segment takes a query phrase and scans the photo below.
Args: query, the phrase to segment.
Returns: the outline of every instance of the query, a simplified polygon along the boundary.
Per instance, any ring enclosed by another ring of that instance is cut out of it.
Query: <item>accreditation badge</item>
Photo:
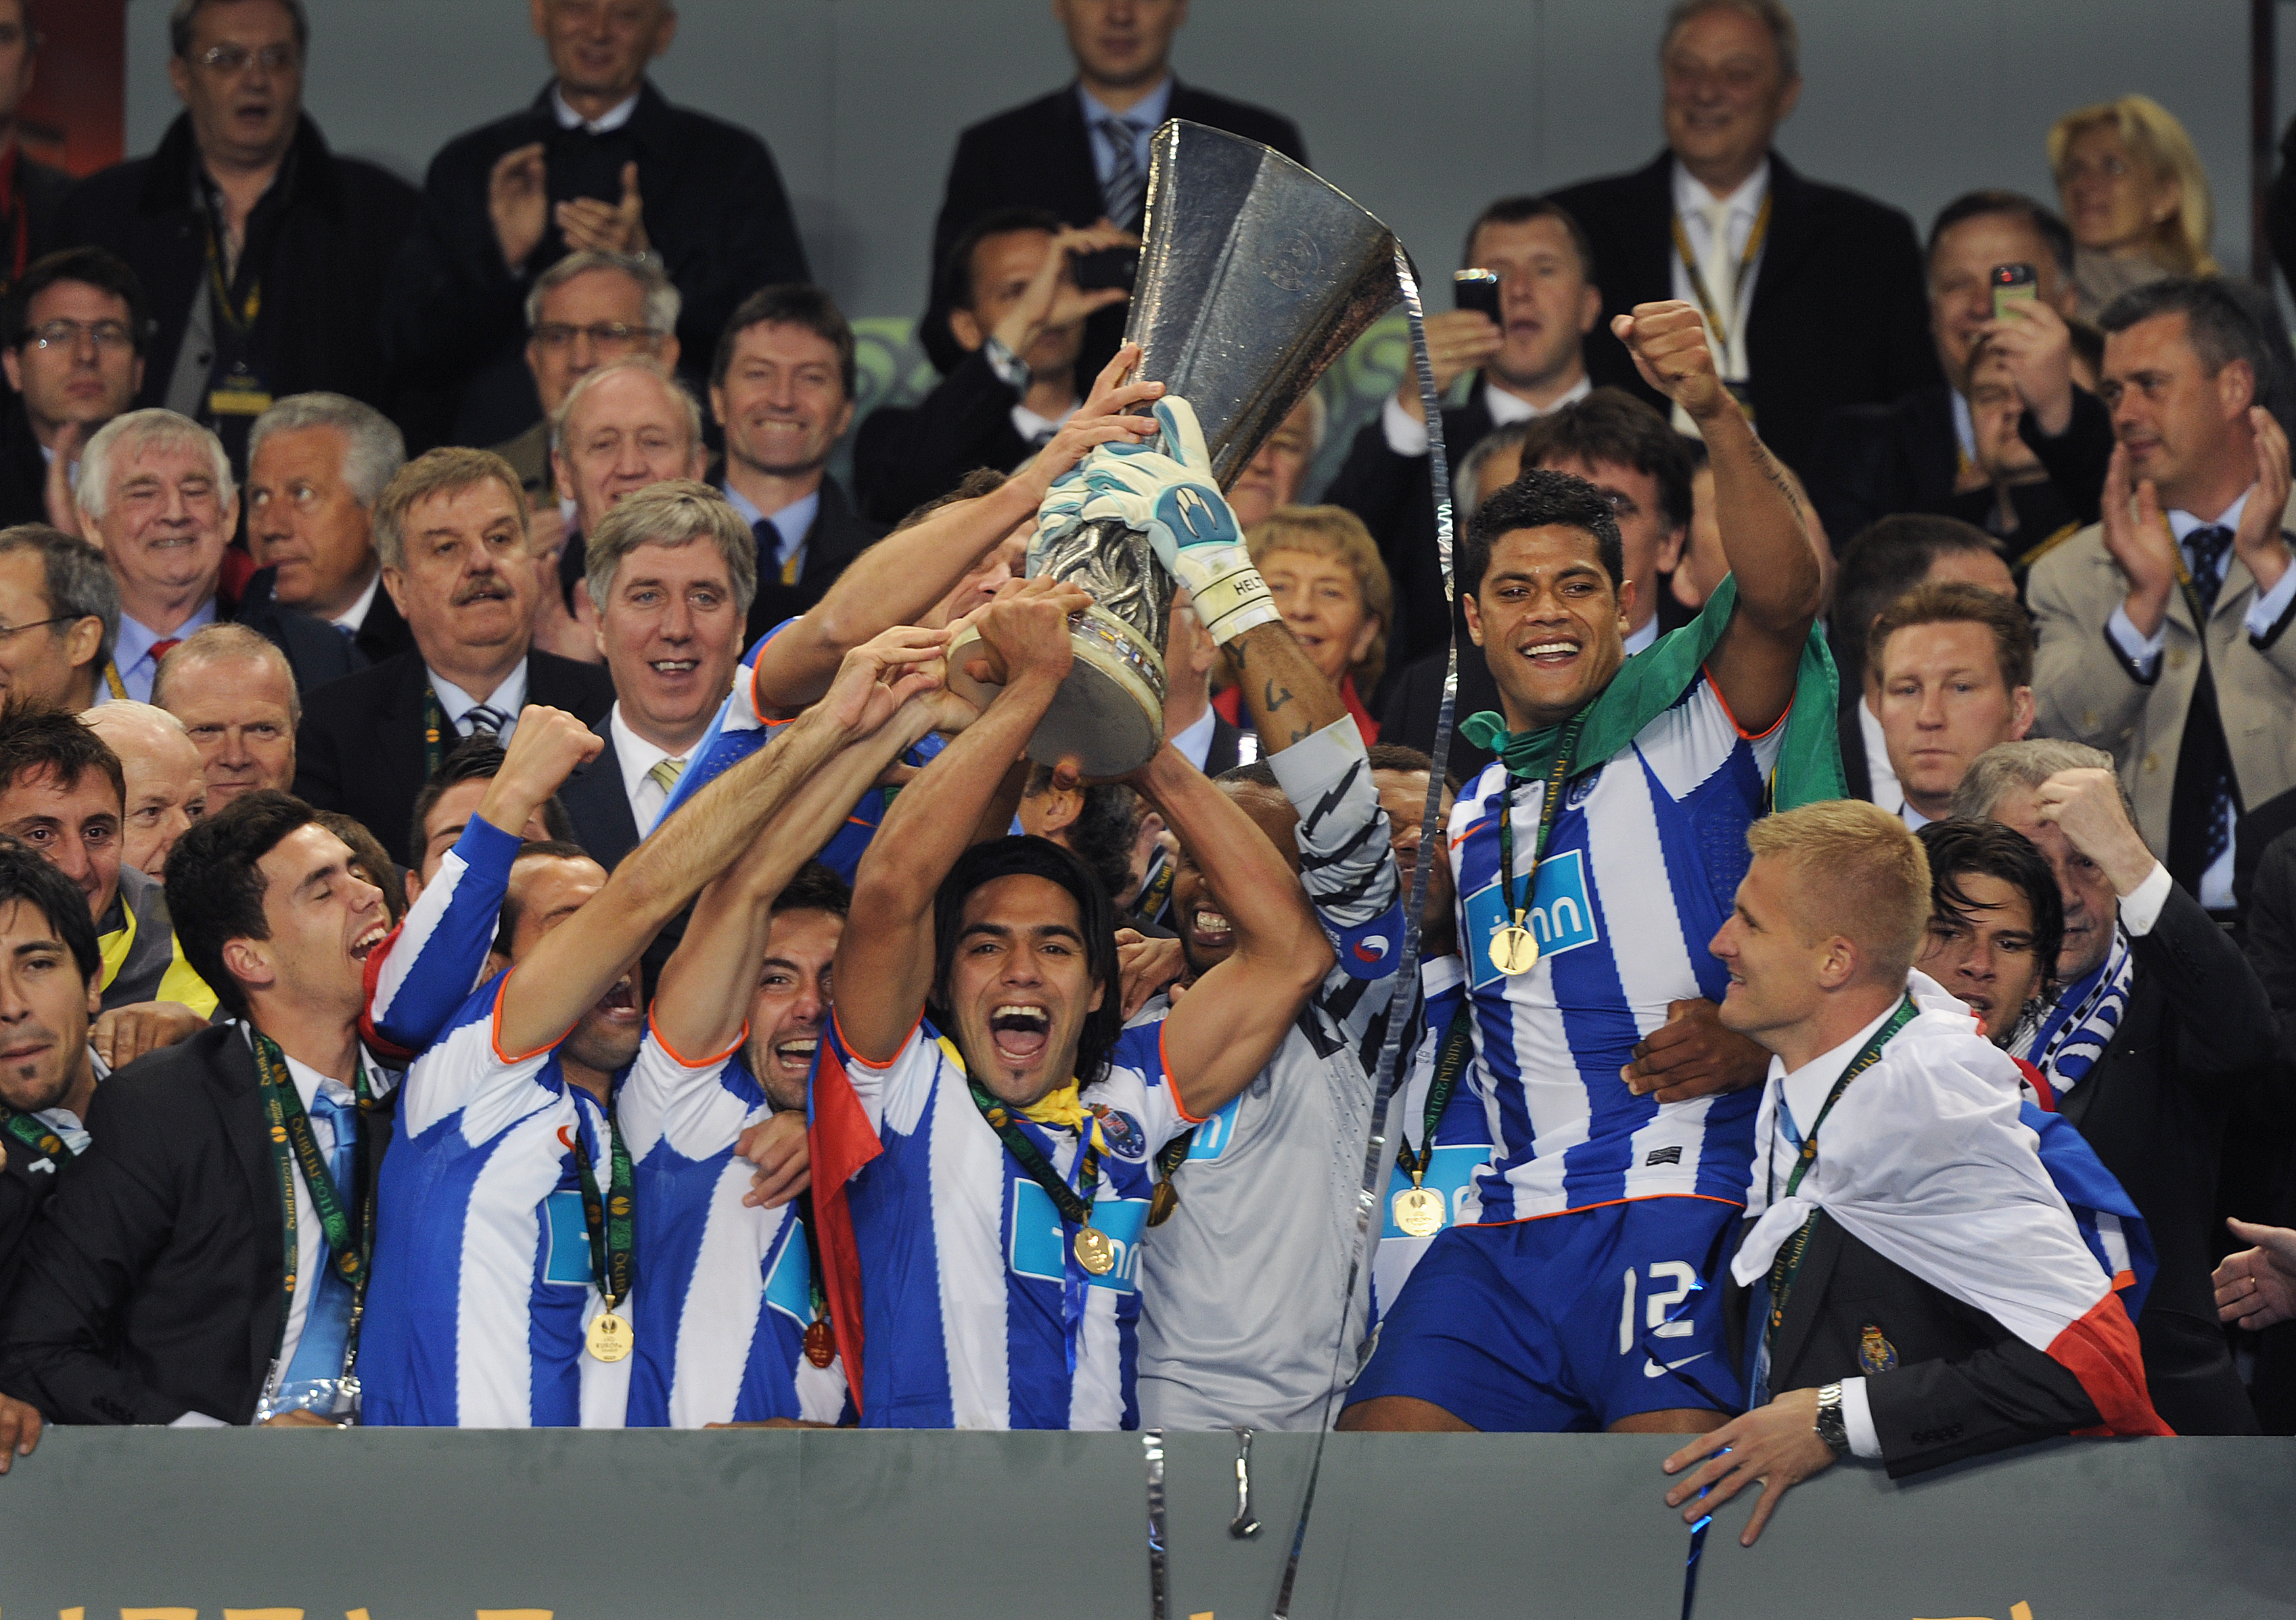
[[[268,389],[243,360],[234,364],[229,374],[208,396],[208,413],[217,417],[256,417],[269,409],[274,401]]]

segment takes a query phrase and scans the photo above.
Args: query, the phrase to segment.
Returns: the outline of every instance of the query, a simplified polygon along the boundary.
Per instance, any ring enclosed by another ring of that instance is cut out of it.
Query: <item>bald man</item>
[[[262,787],[289,792],[296,775],[296,736],[302,704],[286,655],[270,640],[243,625],[218,624],[201,629],[168,654],[153,683],[153,701],[180,720],[204,762],[209,810],[218,812],[241,794]]]
[[[178,836],[206,813],[207,797],[204,761],[180,720],[162,708],[132,700],[117,700],[86,711],[80,718],[119,757],[125,777],[125,809],[121,835],[121,861],[156,879],[164,879],[165,862]]]

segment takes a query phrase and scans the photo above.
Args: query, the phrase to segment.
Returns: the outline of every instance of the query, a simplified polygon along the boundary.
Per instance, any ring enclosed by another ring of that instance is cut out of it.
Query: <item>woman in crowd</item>
[[[2076,243],[2075,275],[2081,318],[2091,319],[2120,292],[2172,275],[2213,275],[2219,267],[2209,251],[2213,208],[2206,174],[2186,130],[2172,113],[2147,96],[2132,95],[2066,113],[2052,127],[2047,142],[2048,159]]]
[[[1364,702],[1376,689],[1385,667],[1387,632],[1394,613],[1391,581],[1371,534],[1356,514],[1336,506],[1280,508],[1248,530],[1247,540],[1253,563],[1261,572],[1276,605],[1313,662],[1351,712],[1367,746],[1378,741],[1378,726]],[[1215,708],[1235,724],[1241,695],[1232,686],[1215,700]]]

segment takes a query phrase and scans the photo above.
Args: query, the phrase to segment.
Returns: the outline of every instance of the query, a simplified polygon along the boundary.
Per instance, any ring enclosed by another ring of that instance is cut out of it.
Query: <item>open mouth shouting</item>
[[[636,980],[633,975],[626,974],[595,1005],[594,1013],[601,1021],[619,1024],[636,1024],[642,1016]]]
[[[354,940],[349,948],[349,953],[354,960],[364,963],[373,950],[387,936],[389,930],[387,924],[378,923]]]
[[[1018,1002],[1004,1002],[994,1007],[988,1023],[991,1043],[1000,1062],[1012,1069],[1026,1070],[1042,1059],[1049,1044],[1052,1019],[1048,1009],[1039,1005]]]

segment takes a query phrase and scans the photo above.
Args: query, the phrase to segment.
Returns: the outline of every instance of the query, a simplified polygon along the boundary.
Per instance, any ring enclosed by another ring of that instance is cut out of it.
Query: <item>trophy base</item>
[[[1095,604],[1069,619],[1075,662],[1026,750],[1031,761],[1054,767],[1068,760],[1086,779],[1120,777],[1145,763],[1161,744],[1165,679],[1160,659],[1149,643],[1121,619]],[[973,678],[963,666],[980,644],[977,632],[968,631],[948,650],[947,679],[950,689],[983,708],[1002,688]]]

